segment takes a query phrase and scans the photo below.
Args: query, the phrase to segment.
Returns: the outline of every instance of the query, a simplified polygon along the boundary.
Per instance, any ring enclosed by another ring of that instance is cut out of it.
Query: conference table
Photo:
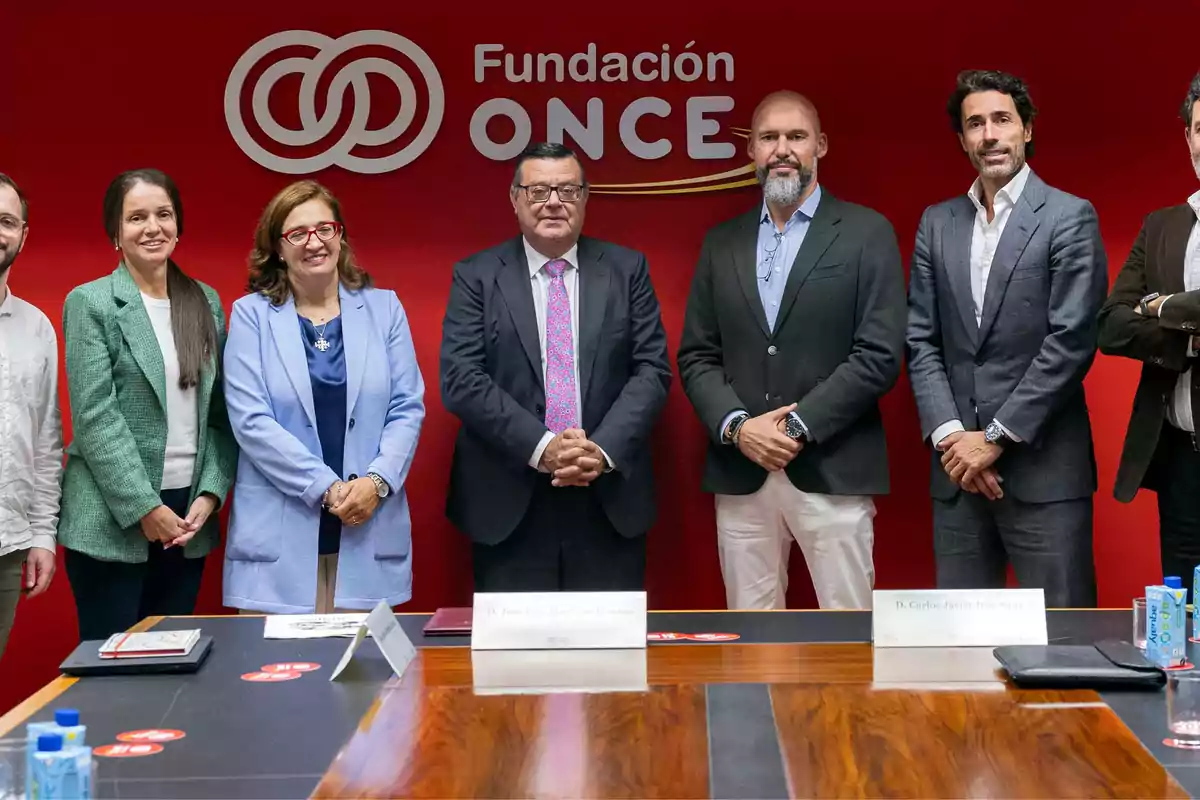
[[[1183,797],[1200,792],[1200,752],[1167,747],[1165,692],[1024,691],[1008,684],[987,650],[873,649],[870,613],[856,611],[650,612],[652,640],[644,651],[472,652],[469,637],[426,637],[427,614],[398,614],[399,622],[419,652],[399,678],[369,638],[336,681],[329,678],[349,643],[345,638],[265,639],[262,616],[150,618],[137,628],[160,630],[198,627],[215,641],[208,659],[196,674],[57,678],[0,719],[0,737],[23,736],[25,722],[52,718],[55,707],[79,708],[91,746],[118,745],[98,760],[97,796],[128,798],[515,798],[586,797],[590,798],[1029,797]],[[1047,611],[1050,643],[1084,643],[1131,636],[1129,610]],[[286,665],[286,680],[260,679],[271,665]]]

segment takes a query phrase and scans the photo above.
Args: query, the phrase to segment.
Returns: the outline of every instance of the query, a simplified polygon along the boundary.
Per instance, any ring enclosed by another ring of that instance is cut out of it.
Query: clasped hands
[[[339,518],[344,525],[357,526],[370,520],[380,501],[375,483],[370,477],[361,477],[347,482],[337,481],[327,490],[324,503],[327,510]]]
[[[787,417],[798,407],[794,403],[748,419],[742,424],[737,437],[737,447],[747,458],[769,471],[782,470],[800,453],[804,445],[802,441],[795,440],[785,434]]]
[[[570,428],[556,435],[546,446],[540,458],[539,468],[553,475],[552,485],[556,487],[575,486],[579,487],[588,486],[606,469],[606,459],[599,446],[587,439],[586,433],[582,429]]]
[[[957,431],[946,436],[935,446],[942,454],[941,463],[948,476],[965,491],[982,495],[991,501],[1004,497],[999,476],[993,465],[1003,451],[1001,446],[987,441],[983,432],[975,431]]]
[[[143,534],[149,542],[161,542],[166,549],[185,545],[189,541],[202,529],[211,514],[216,510],[218,503],[217,499],[213,494],[203,493],[194,500],[186,518],[180,518],[166,505],[159,505],[141,519],[140,525]]]

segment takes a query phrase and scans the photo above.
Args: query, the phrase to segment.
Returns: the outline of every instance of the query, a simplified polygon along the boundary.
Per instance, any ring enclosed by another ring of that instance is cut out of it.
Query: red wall
[[[218,289],[227,308],[242,290],[253,228],[263,204],[290,178],[254,164],[231,139],[221,108],[226,76],[249,45],[278,30],[307,27],[331,36],[374,27],[414,39],[436,62],[446,90],[446,114],[435,142],[416,161],[394,172],[364,176],[333,167],[318,174],[342,199],[359,258],[383,286],[395,289],[408,310],[427,387],[428,417],[409,484],[415,543],[415,596],[405,611],[469,602],[468,548],[442,514],[455,422],[439,405],[437,361],[442,313],[454,260],[516,233],[505,190],[510,168],[476,153],[467,132],[471,114],[486,99],[512,96],[532,111],[534,139],[545,136],[544,103],[558,96],[582,116],[587,97],[605,100],[606,150],[588,169],[595,184],[674,179],[736,169],[745,159],[701,163],[687,158],[682,105],[690,95],[731,95],[737,108],[718,117],[729,142],[762,94],[779,87],[803,90],[818,104],[831,147],[819,174],[829,192],[879,209],[892,219],[907,257],[922,208],[966,189],[974,176],[947,124],[944,106],[959,68],[1003,68],[1025,76],[1044,115],[1037,123],[1035,168],[1048,182],[1095,202],[1115,276],[1147,211],[1183,201],[1195,187],[1176,111],[1196,66],[1186,36],[1200,21],[1193,4],[1156,2],[1105,7],[1086,2],[1018,3],[991,10],[940,2],[757,6],[608,3],[606,14],[509,10],[470,1],[448,16],[414,3],[376,11],[318,4],[211,3],[204,14],[187,14],[162,6],[106,4],[88,11],[53,2],[54,15],[25,3],[8,10],[0,58],[0,168],[24,185],[32,202],[29,242],[12,272],[11,287],[57,320],[70,287],[111,271],[116,259],[102,232],[100,202],[106,183],[122,169],[149,165],[164,169],[179,182],[186,207],[186,233],[175,256],[185,269]],[[705,436],[676,381],[654,441],[660,485],[660,522],[650,535],[649,593],[655,608],[721,607],[723,596],[715,552],[712,502],[698,490]],[[1096,561],[1102,605],[1123,605],[1158,573],[1155,506],[1151,495],[1123,507],[1110,495],[1137,374],[1136,364],[1100,356],[1087,381],[1100,468],[1096,523]],[[674,354],[694,259],[706,228],[759,202],[754,188],[677,196],[593,196],[586,231],[646,252]],[[736,58],[734,82],[479,84],[473,80],[473,45],[502,42],[509,52],[578,52],[594,41],[602,52],[680,51],[693,39],[695,52],[728,51]],[[876,559],[879,587],[930,587],[933,577],[926,463],[909,387],[904,380],[884,401],[894,491],[879,502]],[[23,602],[0,674],[0,711],[49,679],[76,639],[70,588],[62,571],[47,596]],[[616,120],[629,100],[650,95],[664,97],[676,108],[670,119],[641,121],[642,138],[669,137],[675,150],[659,161],[640,161],[622,151]],[[373,128],[393,118],[396,91],[373,78]],[[211,559],[199,611],[220,612],[220,560]],[[295,119],[296,80],[281,82],[273,107],[283,123]],[[792,604],[813,605],[802,561],[795,556]]]

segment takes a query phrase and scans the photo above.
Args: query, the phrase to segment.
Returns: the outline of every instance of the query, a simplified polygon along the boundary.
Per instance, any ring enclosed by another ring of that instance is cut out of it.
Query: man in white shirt
[[[1107,291],[1107,262],[1093,205],[1047,185],[1025,162],[1033,153],[1034,106],[1022,80],[996,70],[962,72],[947,108],[951,123],[978,176],[967,193],[926,209],[919,228],[910,271],[908,331],[909,375],[919,412],[922,434],[931,445],[934,545],[939,588],[1002,588],[1010,564],[1020,587],[1044,589],[1047,607],[1091,607],[1096,599],[1092,544],[1093,495],[1096,488],[1096,468],[1083,381],[1096,355],[1097,314]]]
[[[37,596],[48,588],[56,568],[56,530],[59,507],[62,464],[62,436],[57,387],[58,367],[57,338],[52,324],[39,309],[13,295],[7,284],[12,266],[28,235],[28,204],[15,182],[0,172],[0,657],[11,630],[19,595]]]
[[[509,196],[521,235],[455,264],[441,347],[441,392],[445,408],[462,421],[454,452],[446,513],[471,540],[476,591],[560,591],[643,590],[647,536],[656,512],[649,435],[667,397],[671,374],[659,307],[642,253],[582,235],[588,191],[580,159],[560,144],[532,145],[517,160]]]
[[[1200,561],[1200,448],[1197,444],[1196,423],[1200,416],[1200,370],[1195,369],[1198,352],[1196,335],[1200,330],[1200,190],[1181,203],[1149,213],[1100,314],[1099,346],[1102,352],[1142,362],[1142,369],[1113,493],[1120,502],[1131,502],[1141,487],[1157,493],[1160,527],[1160,559],[1164,576],[1178,575],[1190,590],[1194,570]],[[1200,179],[1200,74],[1192,82],[1180,112],[1195,174]]]

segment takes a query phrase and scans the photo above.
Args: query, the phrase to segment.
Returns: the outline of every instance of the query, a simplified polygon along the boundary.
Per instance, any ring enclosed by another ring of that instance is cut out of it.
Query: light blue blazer
[[[389,484],[391,492],[365,524],[343,527],[335,596],[336,607],[366,611],[383,599],[393,607],[411,599],[411,524],[405,485],[424,418],[423,385],[406,316],[395,292],[375,289],[350,290],[342,285],[340,296],[347,380],[347,423],[343,476],[326,467],[317,431],[310,376],[293,299],[275,307],[264,295],[247,295],[234,302],[224,357],[224,388],[231,426],[240,448],[225,554],[223,595],[226,606],[275,613],[312,613],[315,609],[320,509],[323,494],[334,481],[375,472]]]

